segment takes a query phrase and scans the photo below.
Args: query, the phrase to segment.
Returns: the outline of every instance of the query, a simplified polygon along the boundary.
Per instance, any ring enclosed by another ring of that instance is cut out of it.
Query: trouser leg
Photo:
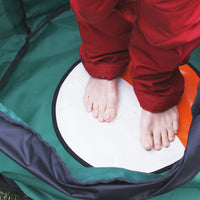
[[[181,97],[184,89],[184,81],[182,76],[179,71],[178,66],[187,63],[191,52],[195,48],[200,44],[200,5],[199,0],[184,0],[178,1],[170,0],[166,1],[160,0],[137,0],[137,19],[133,26],[134,31],[131,37],[130,49],[130,53],[133,63],[133,67],[131,76],[135,91],[142,108],[151,112],[159,112],[164,111],[177,104]]]
[[[91,0],[71,0],[71,6],[76,15],[82,40],[82,44],[80,47],[80,54],[83,63],[86,69],[91,76],[98,78],[105,78],[109,80],[115,78],[119,76],[124,72],[125,68],[130,60],[130,58],[128,50],[130,35],[132,28],[132,24],[124,18],[122,10],[123,11],[127,9],[120,10],[125,7],[125,3],[134,10],[134,5],[132,0],[125,0],[121,1],[117,0],[110,0],[106,1],[98,0],[93,1]]]

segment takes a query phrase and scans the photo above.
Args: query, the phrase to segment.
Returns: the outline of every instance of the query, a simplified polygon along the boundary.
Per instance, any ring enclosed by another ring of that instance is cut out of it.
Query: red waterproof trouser
[[[177,104],[181,97],[184,89],[184,80],[178,69],[179,65],[187,63],[191,52],[200,44],[200,0],[138,0],[136,4],[133,0],[71,0],[71,6],[76,15],[82,40],[83,42],[80,48],[80,54],[83,64],[90,75],[97,78],[105,78],[109,80],[120,76],[124,71],[131,57],[132,63],[132,67],[131,78],[135,92],[142,108],[151,112],[162,112]]]

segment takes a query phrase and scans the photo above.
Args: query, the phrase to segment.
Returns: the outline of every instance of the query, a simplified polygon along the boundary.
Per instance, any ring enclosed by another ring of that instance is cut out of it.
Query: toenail
[[[159,150],[161,147],[160,145],[155,145],[155,149]]]
[[[168,138],[170,139],[168,140],[173,141],[174,139],[174,137],[172,136]]]
[[[165,142],[164,145],[166,147],[170,146],[169,145],[169,143]]]
[[[102,122],[104,121],[102,116],[101,118],[100,116],[99,121]]]
[[[87,107],[87,112],[90,112],[91,110],[91,108],[89,107]]]
[[[151,145],[147,143],[146,145],[145,143],[145,149],[150,149],[151,147]]]
[[[110,120],[110,114],[106,114],[105,117],[106,120]]]

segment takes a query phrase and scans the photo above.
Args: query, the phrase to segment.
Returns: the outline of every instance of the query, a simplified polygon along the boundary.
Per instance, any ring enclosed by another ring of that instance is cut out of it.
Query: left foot
[[[161,150],[162,146],[166,147],[166,149],[173,140],[174,140],[175,136],[175,135],[178,131],[178,123],[179,115],[178,111],[177,106],[175,106],[171,108],[170,109],[160,113],[152,113],[144,110],[142,111],[141,122],[140,126],[141,130],[140,141],[145,150],[150,150],[154,147],[155,150]]]
[[[84,101],[85,108],[87,112],[91,112],[93,113],[93,117],[96,118],[101,122],[108,122],[112,121],[115,117],[117,113],[118,99],[118,79],[109,80],[101,79],[90,77],[90,78],[87,85],[85,90]]]

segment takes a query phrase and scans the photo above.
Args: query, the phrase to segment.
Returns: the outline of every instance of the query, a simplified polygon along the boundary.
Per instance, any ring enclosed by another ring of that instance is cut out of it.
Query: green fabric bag
[[[69,6],[69,1],[59,0],[45,0],[41,1],[37,0],[33,1],[29,0],[0,0],[0,25],[1,23],[0,35],[0,110],[7,115],[1,114],[0,130],[5,121],[10,123],[16,127],[20,127],[24,124],[26,131],[31,133],[34,131],[40,135],[39,141],[53,152],[61,165],[64,165],[69,171],[70,176],[82,183],[87,183],[91,181],[104,180],[112,180],[119,177],[121,181],[125,179],[129,181],[148,181],[161,178],[165,176],[167,172],[156,174],[149,174],[141,173],[119,168],[103,168],[85,167],[68,152],[64,148],[57,137],[53,126],[52,117],[52,103],[54,94],[57,86],[65,73],[79,58],[79,48],[81,41],[75,17]],[[88,199],[83,190],[80,194],[68,193],[68,195],[63,191],[48,183],[43,175],[38,172],[35,174],[31,167],[31,163],[24,165],[18,161],[18,154],[9,154],[10,148],[0,140],[0,174],[12,180],[18,185],[21,190],[34,200],[39,200]],[[154,197],[151,199],[174,199],[179,200],[188,199],[197,200],[200,196],[200,173],[187,183],[167,193],[160,196]],[[4,135],[5,140],[13,140],[12,143],[15,149],[23,149],[20,143],[16,138],[17,136],[14,130],[11,134],[6,132],[0,131],[0,135]],[[200,59],[198,55],[200,51],[200,46],[192,54],[190,61],[197,71],[200,71]],[[91,199],[105,199],[110,200],[114,197],[108,199],[105,194],[102,198],[93,196]],[[131,199],[143,199],[136,197],[126,197],[122,200]],[[50,177],[54,178],[54,171],[51,171]],[[37,155],[33,154],[33,161]],[[28,146],[31,153],[31,146]],[[13,138],[8,137],[13,134]],[[63,179],[58,176],[58,180]],[[25,156],[27,152],[23,152]],[[107,190],[105,185],[105,191]]]

